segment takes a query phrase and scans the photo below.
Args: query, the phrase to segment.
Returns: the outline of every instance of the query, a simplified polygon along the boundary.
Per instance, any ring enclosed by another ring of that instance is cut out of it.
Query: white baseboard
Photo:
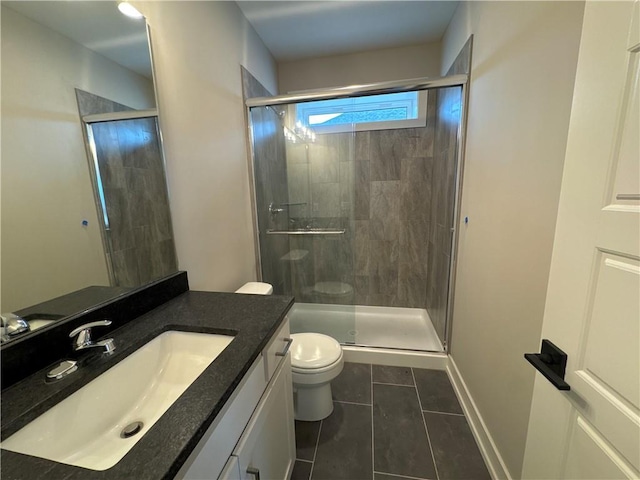
[[[381,365],[420,368],[439,370],[445,370],[448,362],[447,355],[443,353],[433,353],[397,350],[392,349],[342,346],[342,348],[345,362],[366,363]]]
[[[492,478],[495,480],[501,479],[512,480],[512,477],[498,450],[474,401],[452,357],[450,355],[446,370],[460,402],[470,427],[482,454]]]

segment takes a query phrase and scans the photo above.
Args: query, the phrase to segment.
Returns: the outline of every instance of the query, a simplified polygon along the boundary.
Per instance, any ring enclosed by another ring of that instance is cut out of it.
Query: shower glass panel
[[[461,86],[434,89],[435,105],[435,117],[432,165],[429,173],[431,189],[429,204],[428,238],[426,279],[427,283],[426,308],[433,324],[440,339],[448,340],[452,299],[451,289],[453,274],[453,251],[455,239],[455,230],[459,224],[457,213],[457,202],[459,194],[461,170],[459,148],[462,142],[462,112],[463,92]]]
[[[275,293],[294,295],[297,301],[290,315],[292,332],[315,332],[327,334],[348,345],[441,352],[446,338],[458,162],[458,148],[461,120],[462,86],[436,89],[253,107],[250,111],[257,216],[263,281],[273,284]]]
[[[293,295],[298,303],[309,307],[313,316],[323,316],[328,310],[332,312],[329,321],[297,323],[297,331],[312,331],[329,335],[346,344],[353,344],[355,340],[354,254],[354,194],[353,183],[354,161],[354,135],[348,132],[335,135],[316,135],[307,127],[295,119],[295,105],[275,107],[255,107],[250,110],[252,127],[255,187],[262,273],[263,280],[273,285],[275,293]]]

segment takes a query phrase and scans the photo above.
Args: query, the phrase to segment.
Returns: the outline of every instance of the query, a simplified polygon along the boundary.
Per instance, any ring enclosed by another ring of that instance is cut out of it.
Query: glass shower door
[[[296,321],[292,323],[292,332],[314,332],[328,334],[346,345],[355,343],[354,244],[354,136],[351,132],[334,135],[318,135],[295,120],[296,105],[289,105],[282,107],[254,107],[250,109],[253,139],[254,175],[262,273],[263,281],[273,284],[275,293],[296,296]]]

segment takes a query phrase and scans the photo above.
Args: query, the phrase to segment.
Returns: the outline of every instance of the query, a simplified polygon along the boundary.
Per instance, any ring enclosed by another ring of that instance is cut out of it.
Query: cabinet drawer
[[[290,325],[288,317],[285,317],[284,321],[270,342],[265,348],[262,353],[264,362],[265,372],[265,380],[269,382],[280,363],[285,357],[291,344],[290,329]]]

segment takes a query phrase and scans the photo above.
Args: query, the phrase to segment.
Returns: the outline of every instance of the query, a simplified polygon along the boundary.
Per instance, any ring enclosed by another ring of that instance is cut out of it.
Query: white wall
[[[461,218],[469,217],[468,225],[461,224],[453,322],[452,355],[511,475],[517,478],[521,472],[535,371],[523,358],[524,352],[538,352],[568,128],[583,10],[582,2],[532,2],[466,2],[460,5],[443,39],[442,72],[446,71],[470,34],[474,34],[473,54]]]
[[[307,59],[278,63],[278,80],[281,94],[293,91],[337,87],[349,85],[379,82],[422,77],[438,77],[440,68],[441,46],[438,42],[410,46],[375,50],[357,53]]]
[[[55,32],[34,22],[2,5],[1,13],[2,107],[2,140],[1,145],[2,167],[2,311],[12,311],[92,285],[109,285],[108,276],[74,88],[79,88],[135,108],[150,108],[156,103],[151,82]],[[90,224],[85,228],[80,224],[86,218]]]
[[[180,269],[188,271],[190,285],[193,290],[232,291],[247,281],[255,279],[256,269],[250,197],[240,65],[244,65],[268,90],[277,92],[276,63],[234,2],[136,2],[147,18],[151,30],[161,127],[163,133],[172,217]]]

